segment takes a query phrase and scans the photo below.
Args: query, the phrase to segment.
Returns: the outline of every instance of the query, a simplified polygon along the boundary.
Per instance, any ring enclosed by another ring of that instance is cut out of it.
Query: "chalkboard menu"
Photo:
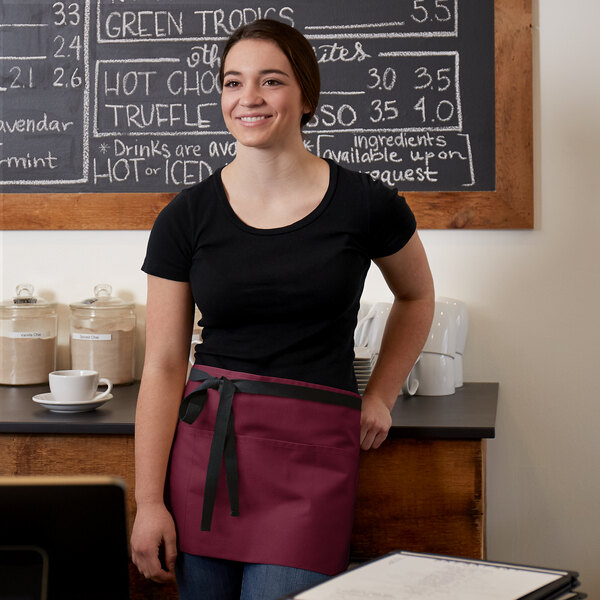
[[[276,18],[298,28],[311,41],[321,69],[322,91],[318,111],[305,128],[305,144],[316,154],[368,173],[403,191],[495,190],[494,63],[494,0],[345,0],[341,2],[306,0],[242,2],[238,0],[85,0],[43,1],[3,0],[0,5],[0,183],[4,192],[174,192],[205,178],[236,155],[235,141],[226,130],[220,111],[219,54],[225,39],[238,26],[261,17]]]

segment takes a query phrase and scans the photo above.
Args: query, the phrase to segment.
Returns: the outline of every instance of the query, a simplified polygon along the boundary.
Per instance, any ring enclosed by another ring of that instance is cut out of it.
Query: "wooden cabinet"
[[[474,558],[485,559],[485,440],[435,440],[391,439],[377,451],[364,453],[361,458],[358,493],[352,541],[352,560],[367,560],[398,549]]]
[[[498,387],[496,383],[467,383],[452,396],[428,397],[400,397],[392,413],[393,423],[388,440],[376,451],[364,452],[361,457],[358,494],[352,542],[352,560],[367,560],[394,550],[407,550],[481,559],[485,559],[485,462],[486,438],[494,438]]]
[[[127,489],[126,493],[128,532],[129,537],[135,514],[134,487],[134,447],[132,434],[123,434],[15,433],[0,433],[0,475],[60,475],[107,474],[120,477],[125,481]],[[131,600],[176,600],[178,596],[175,584],[160,585],[144,579],[130,561],[130,576]]]

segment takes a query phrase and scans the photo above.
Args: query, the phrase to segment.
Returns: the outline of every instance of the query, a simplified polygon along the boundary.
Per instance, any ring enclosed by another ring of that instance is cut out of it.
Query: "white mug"
[[[402,387],[401,395],[407,396],[411,396],[415,395],[418,389],[420,383],[417,374],[417,363],[421,360],[421,355],[419,355],[416,360],[407,378]]]
[[[465,347],[468,331],[468,313],[466,304],[456,299],[445,297],[436,297],[436,303],[445,303],[456,323],[456,352],[464,356]]]
[[[420,360],[416,366],[416,371],[419,382],[419,386],[418,391],[420,396],[438,396],[451,395],[455,393],[455,375],[454,358],[443,354],[439,354],[422,352]]]
[[[457,328],[454,307],[450,306],[444,302],[435,300],[435,311],[429,334],[422,351],[427,352],[446,355],[452,357],[456,355],[457,341]]]
[[[75,404],[93,400],[100,400],[109,395],[112,389],[112,384],[107,378],[99,378],[98,371],[88,370],[62,370],[49,373],[49,381],[50,389],[55,400],[67,404]],[[106,385],[107,389],[103,392],[97,393],[98,385]]]
[[[455,376],[455,387],[458,388],[462,387],[464,385],[463,370],[463,355],[457,352],[454,358]]]
[[[355,346],[365,346],[371,349],[372,354],[379,354],[384,330],[392,305],[391,303],[381,302],[377,302],[371,306],[368,313],[362,318],[358,322],[354,332],[355,342]]]
[[[456,323],[456,352],[454,356],[455,376],[455,388],[462,387],[463,383],[463,358],[466,342],[468,330],[468,313],[466,305],[462,302],[453,298],[443,297],[438,297],[435,302],[445,303],[449,311]]]
[[[195,333],[193,333],[190,345],[190,352],[188,358],[188,363],[186,380],[188,379],[190,374],[191,370],[195,364],[195,350],[197,345],[202,342],[201,338],[201,334],[194,329]]]

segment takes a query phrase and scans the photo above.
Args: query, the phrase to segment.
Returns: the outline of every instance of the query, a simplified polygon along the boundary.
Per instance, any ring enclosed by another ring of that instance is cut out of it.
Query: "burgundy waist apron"
[[[347,569],[356,492],[360,446],[360,396],[352,392],[315,384],[196,365],[191,372],[180,410],[180,418],[171,454],[168,485],[168,502],[176,523],[179,548],[186,553],[246,562],[285,565],[333,575]]]

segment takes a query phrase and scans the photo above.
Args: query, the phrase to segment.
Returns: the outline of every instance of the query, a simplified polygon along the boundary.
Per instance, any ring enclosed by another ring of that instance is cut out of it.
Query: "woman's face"
[[[301,91],[288,59],[277,45],[270,41],[255,39],[246,39],[240,41],[231,48],[225,60],[223,87],[221,102],[222,111],[227,128],[240,144],[250,147],[261,148],[272,148],[281,147],[301,137],[300,126],[302,115],[309,110],[303,100]]]

